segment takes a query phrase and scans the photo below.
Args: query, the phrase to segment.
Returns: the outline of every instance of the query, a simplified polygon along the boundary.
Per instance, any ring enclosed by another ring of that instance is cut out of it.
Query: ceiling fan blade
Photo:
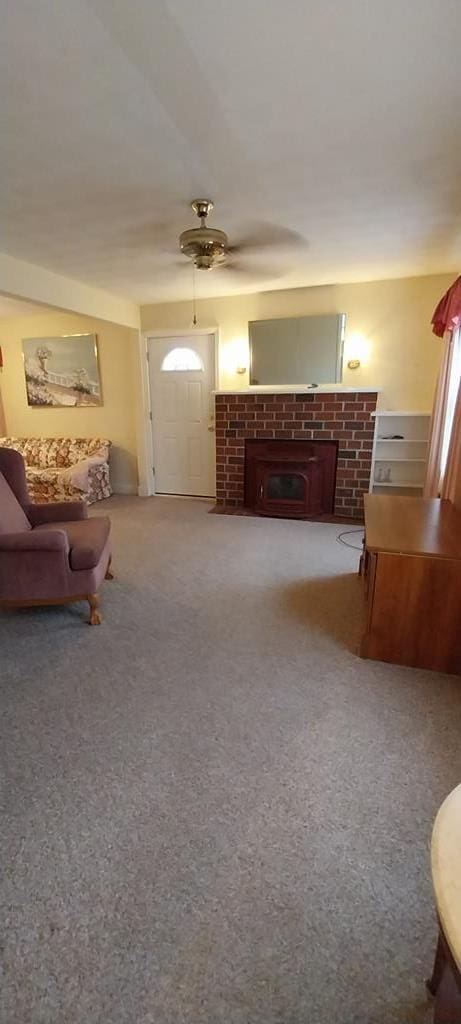
[[[168,261],[168,265],[179,269],[181,268],[187,270],[191,275],[192,271],[192,265],[191,261],[180,257],[181,258]]]
[[[242,278],[265,280],[267,281],[279,279],[286,271],[279,266],[259,264],[250,265],[246,265],[245,260],[238,260],[230,260],[225,264],[218,268],[220,273],[225,272],[226,276],[231,275]]]
[[[298,232],[280,225],[261,222],[255,222],[250,227],[250,231],[237,241],[236,244],[229,247],[229,252],[233,253],[246,252],[251,249],[259,250],[263,248],[269,248],[273,249],[278,248],[290,249],[295,247],[300,248],[306,248],[309,242]]]

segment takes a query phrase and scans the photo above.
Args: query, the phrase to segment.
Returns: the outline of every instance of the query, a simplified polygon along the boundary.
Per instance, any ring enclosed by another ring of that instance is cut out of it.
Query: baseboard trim
[[[125,483],[111,482],[113,494],[126,495],[138,495],[138,488],[135,484]]]

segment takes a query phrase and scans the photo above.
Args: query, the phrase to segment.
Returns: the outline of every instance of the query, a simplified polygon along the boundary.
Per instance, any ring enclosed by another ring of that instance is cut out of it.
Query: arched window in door
[[[166,354],[162,362],[161,367],[161,372],[190,371],[203,371],[204,367],[201,359],[197,352],[190,348],[186,347],[176,347]]]

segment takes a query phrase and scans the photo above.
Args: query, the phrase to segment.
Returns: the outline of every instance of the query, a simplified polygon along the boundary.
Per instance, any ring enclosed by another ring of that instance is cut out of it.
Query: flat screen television
[[[250,366],[250,385],[315,385],[340,383],[342,379],[343,348],[346,314],[328,314],[249,322]]]

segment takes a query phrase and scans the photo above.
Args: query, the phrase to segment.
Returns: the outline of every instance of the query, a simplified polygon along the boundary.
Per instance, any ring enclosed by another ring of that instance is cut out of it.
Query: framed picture
[[[98,357],[97,338],[95,334],[79,334],[59,337],[29,338],[23,340],[23,348],[24,368],[27,396],[29,406],[65,407],[74,406],[97,406],[102,404],[101,388]]]

